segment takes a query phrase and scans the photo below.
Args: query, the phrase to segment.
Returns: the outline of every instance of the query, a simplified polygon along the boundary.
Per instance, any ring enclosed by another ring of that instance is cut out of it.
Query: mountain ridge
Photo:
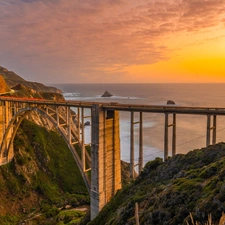
[[[37,82],[35,82],[27,81],[12,71],[10,71],[7,69],[1,66],[0,67],[0,74],[4,79],[8,86],[11,88],[18,85],[19,84],[21,84],[27,87],[28,88],[33,89],[39,92],[48,92],[57,93],[61,93],[63,92],[59,89],[55,87],[45,86],[44,84]]]

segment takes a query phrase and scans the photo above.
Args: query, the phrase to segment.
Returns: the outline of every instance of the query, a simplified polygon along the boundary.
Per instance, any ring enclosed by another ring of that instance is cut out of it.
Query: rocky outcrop
[[[84,124],[84,126],[90,126],[91,125],[90,121],[86,121]]]
[[[53,100],[57,100],[61,101],[65,100],[62,94],[54,92],[40,92],[35,89],[30,88],[23,84],[19,84],[11,88],[14,92],[9,94],[12,96],[18,97],[35,98]]]
[[[105,91],[103,95],[100,97],[112,97],[113,95],[107,91]]]
[[[168,100],[167,103],[167,105],[175,105],[176,103],[172,100]]]
[[[22,84],[27,87],[35,90],[39,92],[46,92],[50,93],[48,92],[55,93],[62,93],[62,91],[61,90],[54,87],[46,86],[43,84],[36,82],[31,82],[27,81],[25,82],[20,82],[20,84]]]
[[[3,93],[10,92],[10,89],[6,83],[3,77],[0,75],[0,94]]]

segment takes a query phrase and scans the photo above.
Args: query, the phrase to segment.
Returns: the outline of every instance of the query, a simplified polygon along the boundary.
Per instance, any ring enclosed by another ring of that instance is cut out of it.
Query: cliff
[[[10,90],[10,89],[6,83],[3,77],[0,75],[0,94],[3,93],[9,92]]]

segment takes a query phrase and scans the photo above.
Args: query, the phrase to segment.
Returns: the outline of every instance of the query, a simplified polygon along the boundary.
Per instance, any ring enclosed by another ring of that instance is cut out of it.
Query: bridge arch
[[[106,107],[101,103],[88,102],[58,101],[9,98],[0,98],[0,130],[2,137],[2,144],[0,141],[0,165],[6,164],[12,160],[14,156],[13,147],[13,141],[17,131],[22,121],[31,111],[35,111],[43,117],[47,118],[61,135],[66,142],[77,164],[90,195],[91,203],[91,219],[93,219],[104,206],[115,194],[121,187],[121,173],[120,150],[119,119],[119,111],[110,108],[111,104]],[[91,156],[85,147],[84,130],[84,118],[91,118]],[[84,110],[86,109],[90,110],[90,116],[85,115]],[[91,169],[91,174],[90,181],[87,172]],[[75,149],[76,144],[80,145],[81,149]],[[76,107],[77,113],[71,109]]]
[[[11,118],[11,119],[8,124],[4,133],[1,144],[0,149],[0,155],[5,157],[7,159],[7,163],[12,158],[8,159],[8,158],[11,147],[16,134],[19,127],[24,118],[31,112],[34,111],[43,116],[51,122],[56,129],[61,135],[64,139],[73,156],[80,171],[88,191],[90,194],[90,180],[86,173],[84,172],[82,167],[82,163],[74,146],[69,142],[64,130],[65,129],[59,126],[58,125],[56,120],[43,109],[42,109],[35,107],[29,107],[21,109]]]

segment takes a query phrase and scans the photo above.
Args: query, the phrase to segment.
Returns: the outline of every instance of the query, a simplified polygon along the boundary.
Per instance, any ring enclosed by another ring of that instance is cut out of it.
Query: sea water
[[[225,108],[225,84],[217,84],[212,84],[52,84],[57,88],[61,89],[66,100],[102,102],[115,102],[129,104],[162,105],[166,105],[167,100],[173,100],[177,106],[198,107],[216,107]],[[206,145],[206,116],[192,115],[177,115],[177,153],[186,153],[191,150],[203,147]],[[144,160],[144,163],[157,157],[163,157],[164,139],[164,114],[150,113],[144,113],[143,116],[144,120],[143,125]],[[120,112],[120,129],[121,151],[121,159],[125,161],[129,161],[130,155],[130,112]],[[217,116],[217,142],[225,141],[225,117],[221,116]],[[135,161],[138,161],[138,130],[139,132],[138,123],[135,127]],[[91,130],[90,126],[85,126],[85,142],[90,143],[90,138]],[[106,91],[110,92],[114,96],[107,98],[100,96]],[[90,115],[90,110],[85,111],[86,116]],[[138,121],[138,113],[135,113],[136,117],[135,120]],[[171,151],[171,142],[170,141],[169,145]],[[85,118],[86,121],[91,119]],[[171,131],[169,135],[171,136]]]

